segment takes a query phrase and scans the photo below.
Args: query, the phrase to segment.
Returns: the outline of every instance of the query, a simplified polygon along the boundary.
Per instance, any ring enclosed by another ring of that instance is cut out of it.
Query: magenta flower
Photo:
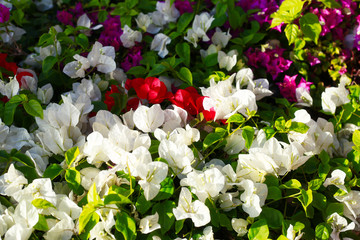
[[[313,83],[312,82],[308,82],[303,78],[302,77],[298,85],[296,83],[296,79],[298,75],[295,75],[291,77],[287,75],[286,74],[282,83],[277,83],[277,84],[279,87],[280,92],[282,96],[286,98],[288,101],[293,102],[297,102],[296,93],[296,89],[298,88],[302,88],[306,90],[308,92],[310,92],[310,87]]]
[[[125,58],[124,60],[121,64],[122,69],[126,72],[130,69],[135,66],[139,66],[140,65],[140,61],[143,59],[141,55],[141,47],[139,46],[133,46],[135,47],[131,48],[128,54]]]
[[[74,26],[72,21],[73,19],[73,15],[70,13],[64,10],[62,11],[58,11],[57,14],[57,19],[62,23],[65,25],[69,25]]]
[[[195,5],[195,2],[187,0],[176,0],[175,3],[175,7],[178,11],[179,9],[180,14],[182,15],[182,14],[187,12],[192,13],[193,11],[192,5]]]
[[[308,54],[307,60],[309,61],[309,62],[311,66],[313,66],[321,63],[319,59],[316,57],[315,57],[309,53]]]
[[[100,36],[98,40],[101,43],[105,46],[113,46],[117,52],[119,49],[121,45],[122,47],[122,41],[121,43],[120,36],[121,36],[123,32],[121,28],[120,16],[109,16],[103,24],[104,29]]]
[[[4,23],[8,21],[10,17],[10,9],[5,6],[2,4],[0,4],[0,23]]]
[[[340,9],[329,9],[331,8],[321,9],[316,8],[311,10],[312,13],[318,16],[320,24],[322,25],[322,30],[319,36],[323,36],[339,25],[343,20],[344,16],[341,11]]]
[[[270,24],[271,20],[270,15],[278,10],[279,7],[276,0],[251,0],[253,1],[245,0],[241,0],[236,3],[236,5],[241,7],[245,12],[255,9],[259,9],[259,11],[251,15],[250,20],[255,20],[259,22],[261,26],[262,25],[266,22]]]

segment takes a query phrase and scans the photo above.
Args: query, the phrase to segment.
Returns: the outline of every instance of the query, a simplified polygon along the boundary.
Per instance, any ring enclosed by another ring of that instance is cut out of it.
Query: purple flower
[[[124,60],[121,64],[122,69],[126,72],[130,69],[135,66],[139,66],[140,65],[140,61],[143,59],[141,55],[141,47],[139,46],[133,46],[135,47],[131,48],[128,54],[125,58]]]
[[[72,21],[73,15],[70,13],[64,10],[62,11],[58,11],[57,14],[57,19],[62,23],[65,25],[69,25],[74,26]]]
[[[100,36],[98,40],[101,43],[106,46],[112,46],[114,47],[117,52],[122,44],[120,38],[123,32],[121,28],[120,16],[109,16],[103,24],[104,29]]]
[[[295,75],[291,77],[287,75],[286,74],[282,83],[277,83],[277,84],[279,87],[280,92],[282,96],[286,98],[288,101],[293,102],[297,102],[296,93],[296,89],[299,88],[303,88],[308,92],[310,92],[310,87],[313,83],[312,82],[308,82],[303,78],[302,77],[298,85],[296,83],[296,79],[298,75]]]
[[[315,57],[309,53],[308,54],[307,60],[309,61],[309,62],[311,66],[313,66],[321,63],[319,59],[316,57]]]
[[[178,11],[179,9],[180,14],[186,13],[187,12],[192,13],[193,11],[192,5],[193,5],[196,3],[192,1],[191,2],[188,0],[176,0],[175,3],[175,7]]]
[[[259,9],[259,11],[255,13],[252,14],[250,20],[255,20],[259,22],[262,26],[265,22],[270,23],[271,23],[270,15],[278,10],[279,6],[275,0],[255,0],[251,1],[247,0],[241,0],[236,3],[237,6],[239,6],[246,12],[253,9]]]
[[[2,4],[0,4],[0,23],[4,23],[8,21],[10,16],[10,9],[5,6]]]
[[[322,30],[319,36],[323,36],[328,33],[333,29],[336,27],[343,21],[344,15],[342,14],[340,9],[332,9],[328,8],[319,10],[320,9],[316,8],[311,10],[312,13],[318,16],[320,24],[322,25]]]

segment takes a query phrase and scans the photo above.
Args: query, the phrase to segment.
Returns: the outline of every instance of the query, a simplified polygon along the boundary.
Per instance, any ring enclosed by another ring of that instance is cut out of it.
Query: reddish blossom
[[[57,18],[61,23],[65,25],[69,25],[74,26],[73,21],[72,23],[73,17],[73,15],[65,10],[61,11],[58,11],[57,14]]]
[[[120,92],[117,86],[115,85],[111,85],[111,89],[105,93],[105,98],[104,102],[107,106],[109,111],[111,111],[111,110],[115,105],[115,101],[113,97],[110,95],[116,93],[120,93]]]
[[[173,104],[185,110],[190,114],[192,115],[196,115],[203,110],[202,104],[203,100],[204,97],[200,95],[194,87],[188,87],[185,89],[179,89],[173,96],[170,100]]]
[[[17,66],[16,63],[12,62],[8,62],[6,61],[7,55],[8,54],[0,53],[0,67],[1,67],[13,73],[13,75],[16,75],[18,66],[17,68]],[[9,75],[3,74],[6,77]]]

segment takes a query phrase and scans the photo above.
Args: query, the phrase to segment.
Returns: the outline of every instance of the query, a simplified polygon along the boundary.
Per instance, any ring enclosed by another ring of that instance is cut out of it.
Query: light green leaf
[[[81,187],[80,182],[81,184],[81,176],[79,171],[78,171],[74,168],[69,168],[71,169],[66,169],[65,178],[65,179],[68,183],[69,187],[73,190],[77,192],[80,187]]]
[[[229,123],[241,123],[245,121],[245,118],[240,114],[234,114],[228,118],[226,122]]]
[[[301,122],[291,122],[291,126],[290,126],[289,130],[301,133],[306,133],[308,131],[309,127],[305,124]]]
[[[81,213],[79,217],[79,233],[81,233],[83,231],[87,224],[93,216],[94,215],[99,215],[95,212],[96,210],[93,205],[89,204],[83,207],[83,211]]]
[[[33,228],[36,230],[43,231],[45,232],[49,230],[49,229],[45,216],[41,214],[39,214],[39,219],[35,226]]]
[[[254,136],[255,131],[252,127],[248,126],[245,126],[241,129],[243,130],[242,132],[242,136],[245,140],[245,146],[248,150],[252,144]]]
[[[342,7],[339,3],[334,0],[318,0],[321,2],[328,8],[340,8]]]
[[[301,187],[302,187],[300,182],[296,179],[292,179],[290,180],[285,183],[281,185],[280,186],[281,189],[301,189]]]
[[[295,24],[288,24],[285,29],[284,31],[289,43],[289,45],[290,45],[295,42],[295,41],[298,37],[299,31],[299,27]]]
[[[97,190],[96,187],[95,182],[90,188],[88,192],[87,197],[88,203],[92,203],[95,206],[100,206],[104,204],[104,203],[101,199],[98,193],[97,194]]]
[[[28,102],[23,102],[23,105],[26,112],[30,115],[36,117],[40,117],[42,120],[43,116],[43,110],[41,105],[38,100],[32,99]]]
[[[46,200],[41,198],[37,198],[32,201],[32,205],[36,207],[36,208],[45,209],[50,208],[48,207],[56,208],[52,203]]]
[[[269,235],[269,229],[267,223],[267,222],[265,219],[261,219],[252,224],[249,230],[248,235],[249,240],[267,240],[267,239]]]
[[[112,204],[131,204],[132,202],[127,197],[120,194],[107,194],[104,199],[104,203],[105,205]]]
[[[77,156],[81,153],[80,152],[78,147],[74,147],[66,151],[65,156],[65,160],[68,167],[71,167],[72,163],[76,160]]]
[[[352,137],[352,140],[355,146],[360,147],[360,132],[359,130],[355,130]]]

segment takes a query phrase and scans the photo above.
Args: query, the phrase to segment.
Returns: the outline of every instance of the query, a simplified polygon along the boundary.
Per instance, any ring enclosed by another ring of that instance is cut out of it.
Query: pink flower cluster
[[[122,44],[120,37],[121,36],[123,32],[121,28],[120,16],[108,16],[105,22],[102,23],[104,29],[101,34],[98,41],[104,45],[105,46],[113,46],[117,52]]]
[[[289,68],[292,63],[292,61],[285,59],[283,56],[285,49],[278,47],[268,47],[264,52],[257,48],[256,49],[250,48],[245,52],[245,54],[248,59],[248,65],[257,68],[261,67],[265,67],[266,68],[266,72],[270,74],[274,80],[278,77],[278,74],[283,72],[289,69]]]
[[[300,84],[296,84],[296,79],[298,75],[295,75],[291,77],[287,75],[286,74],[282,83],[277,83],[277,84],[279,87],[281,95],[291,102],[297,102],[296,93],[296,89],[299,88],[304,88],[308,93],[310,90],[310,86],[314,83],[310,82],[305,82],[307,81],[303,78],[302,77],[299,83]]]

